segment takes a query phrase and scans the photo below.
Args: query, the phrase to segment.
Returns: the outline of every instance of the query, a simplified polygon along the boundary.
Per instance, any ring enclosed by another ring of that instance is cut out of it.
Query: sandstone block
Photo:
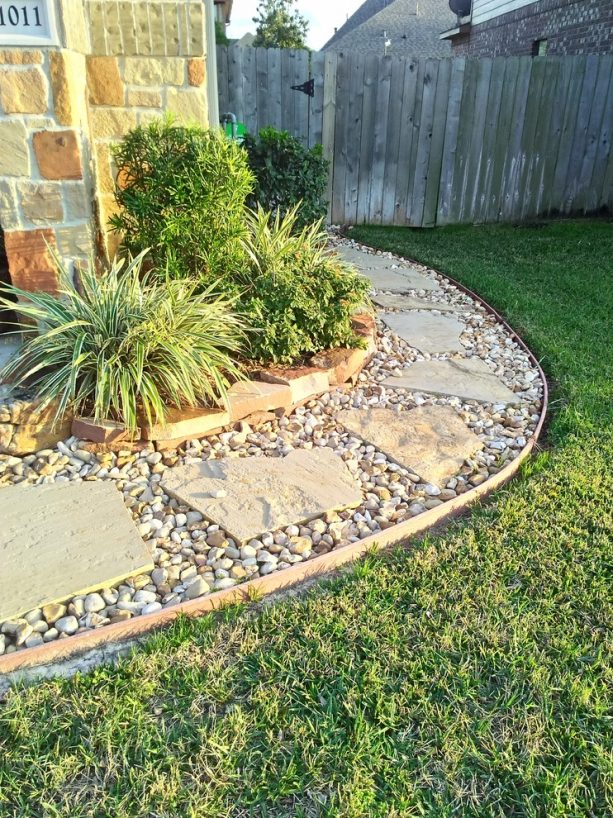
[[[0,72],[0,102],[5,113],[17,113],[40,114],[45,113],[48,108],[48,90],[46,77],[40,68],[32,68],[24,70],[17,70],[5,69]]]
[[[90,55],[86,58],[87,82],[89,101],[95,105],[121,106],[124,104],[125,90],[120,74],[117,57],[111,56],[94,56]]]
[[[22,122],[9,120],[0,122],[0,176],[30,176],[30,162],[26,127]]]
[[[0,65],[18,65],[39,64],[43,64],[43,52],[36,50],[6,49],[0,51]]]
[[[51,183],[35,183],[27,182],[20,185],[18,191],[24,216],[30,222],[37,225],[51,224],[57,222],[61,222],[64,216],[62,201],[61,189],[59,185]]]
[[[124,80],[129,84],[149,86],[164,85],[183,85],[185,80],[185,60],[171,57],[158,57],[125,57]]]
[[[187,63],[187,73],[189,85],[198,87],[204,84],[205,76],[205,61],[201,58],[190,58]]]
[[[227,410],[219,409],[205,409],[196,407],[196,408],[173,409],[169,410],[166,422],[149,426],[143,423],[142,434],[144,440],[184,440],[203,437],[215,430],[230,424],[230,415]]]
[[[329,388],[328,374],[321,369],[310,367],[287,368],[277,367],[273,367],[258,372],[261,380],[267,383],[283,384],[290,387],[292,404],[297,404],[326,392]]]
[[[311,360],[312,365],[325,371],[331,385],[339,385],[355,378],[363,368],[369,357],[369,351],[365,349],[353,349],[339,348],[326,351],[313,356]]]
[[[67,227],[61,227],[56,229],[56,239],[60,254],[64,256],[72,258],[77,257],[89,257],[92,252],[92,239],[88,223]]]
[[[231,422],[242,419],[257,412],[264,412],[280,408],[287,409],[292,403],[292,394],[289,386],[281,384],[266,383],[258,381],[244,381],[235,383],[228,391],[228,400],[230,411],[230,418]]]
[[[19,225],[19,215],[17,207],[17,196],[12,182],[8,180],[2,180],[0,183],[0,224],[3,230],[11,230],[16,229]]]
[[[102,443],[107,444],[122,441],[129,441],[132,439],[123,424],[110,420],[96,422],[94,418],[76,417],[72,423],[71,432],[75,437],[97,443]],[[136,438],[140,438],[140,428],[135,433]]]
[[[61,125],[79,125],[86,120],[85,99],[85,59],[83,55],[70,51],[49,51],[50,65],[50,74],[56,120]]]
[[[127,98],[128,106],[152,108],[160,108],[162,105],[162,97],[161,92],[155,89],[136,89],[128,89]]]
[[[195,122],[201,125],[208,125],[208,109],[206,96],[202,91],[198,90],[181,89],[169,88],[167,92],[167,110],[174,114],[183,123],[191,123]]]
[[[124,108],[96,108],[91,111],[91,116],[92,132],[95,138],[101,139],[110,138],[119,138],[123,136],[136,126],[137,122],[135,113]]]
[[[81,179],[83,175],[79,143],[76,132],[72,130],[64,130],[60,131],[39,131],[33,135],[34,150],[41,175],[47,179],[60,180]]]
[[[30,291],[42,290],[49,292],[57,292],[57,271],[48,247],[56,247],[55,234],[51,228],[44,228],[27,231],[8,231],[4,233],[6,251],[12,283],[22,289]]]
[[[87,187],[82,183],[76,182],[67,182],[62,185],[62,190],[66,213],[66,219],[70,221],[77,220],[88,220],[91,216],[91,203]]]

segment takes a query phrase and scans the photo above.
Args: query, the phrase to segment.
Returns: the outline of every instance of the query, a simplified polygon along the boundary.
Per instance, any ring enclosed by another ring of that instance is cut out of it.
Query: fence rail
[[[321,142],[331,163],[329,192],[331,220],[335,223],[371,223],[421,226],[527,220],[546,215],[591,212],[613,207],[613,55],[532,58],[528,57],[430,59],[290,50],[233,47],[218,47],[220,110],[234,112],[252,133],[267,125],[287,130],[308,146]],[[311,78],[315,81],[313,97],[291,88]]]

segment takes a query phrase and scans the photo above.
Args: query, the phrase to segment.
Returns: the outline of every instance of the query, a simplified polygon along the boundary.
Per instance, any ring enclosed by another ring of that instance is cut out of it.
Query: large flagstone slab
[[[337,419],[348,431],[379,449],[396,463],[414,472],[426,482],[442,486],[460,470],[465,460],[483,448],[483,444],[477,436],[461,419],[451,406],[421,406],[411,410],[398,412],[392,409],[376,408],[365,410],[347,410],[338,414]]]
[[[111,482],[93,482],[5,488],[0,491],[0,622],[53,602],[58,602],[76,594],[86,593],[116,584],[126,577],[152,570],[154,566],[151,554],[139,534],[119,492]]]
[[[182,466],[165,472],[162,482],[163,487],[171,496],[199,511],[209,520],[223,528],[237,541],[246,541],[266,532],[313,519],[329,511],[358,506],[363,499],[360,487],[341,459],[327,448],[312,450],[295,450],[283,458],[246,458],[211,460]]]
[[[465,328],[464,324],[455,317],[414,312],[401,312],[399,313],[383,313],[381,317],[385,324],[411,346],[425,353],[465,352],[465,348],[459,339]]]
[[[432,301],[422,298],[400,294],[376,294],[370,298],[377,305],[385,309],[410,310],[436,310],[442,312],[458,312],[462,311],[462,307],[455,307],[449,304]]]
[[[438,282],[422,274],[414,268],[405,266],[399,266],[390,259],[362,252],[346,247],[340,247],[337,252],[345,262],[352,265],[358,269],[362,275],[369,278],[374,288],[378,290],[387,290],[399,292],[408,292],[412,290],[424,290],[429,291],[441,289]]]
[[[415,362],[399,376],[390,377],[383,381],[384,386],[392,388],[400,388],[446,396],[455,396],[467,400],[475,400],[480,402],[513,404],[519,402],[518,396],[513,392],[495,375],[484,361],[478,358],[464,359],[457,359],[422,361]]]

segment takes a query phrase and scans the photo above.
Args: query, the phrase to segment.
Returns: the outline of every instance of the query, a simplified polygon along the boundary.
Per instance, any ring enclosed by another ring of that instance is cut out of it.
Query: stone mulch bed
[[[488,404],[383,387],[382,381],[416,361],[449,355],[422,355],[378,321],[378,350],[353,387],[339,387],[295,410],[291,415],[270,420],[254,428],[241,421],[236,429],[201,440],[192,440],[180,449],[163,453],[151,450],[96,454],[87,450],[72,436],[56,446],[25,457],[0,455],[0,486],[91,480],[113,481],[131,512],[140,534],[151,547],[156,569],[110,588],[37,609],[0,627],[0,654],[12,652],[157,611],[286,568],[370,536],[442,504],[479,485],[517,456],[537,427],[544,387],[526,352],[483,307],[435,272],[412,262],[410,266],[440,283],[441,290],[412,293],[430,301],[453,305],[466,328],[461,337],[467,356],[479,356],[518,397],[518,405]],[[209,525],[200,514],[166,496],[160,484],[164,470],[181,464],[222,457],[283,457],[296,448],[329,447],[342,459],[361,485],[364,500],[357,509],[329,513],[308,523],[268,532],[247,543],[235,543],[218,525]],[[485,445],[442,487],[422,482],[420,476],[397,464],[375,448],[346,432],[335,419],[341,409],[372,407],[412,407],[431,405],[450,405]]]

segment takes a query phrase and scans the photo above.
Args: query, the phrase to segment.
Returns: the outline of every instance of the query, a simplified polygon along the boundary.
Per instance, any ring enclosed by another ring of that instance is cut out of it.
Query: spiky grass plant
[[[56,420],[69,409],[77,413],[91,413],[98,421],[108,418],[122,422],[133,433],[143,416],[149,423],[164,421],[169,407],[216,405],[224,400],[229,382],[242,376],[235,359],[241,349],[245,330],[242,322],[233,312],[233,299],[215,294],[213,286],[197,293],[198,282],[185,279],[156,284],[151,274],[140,275],[144,251],[125,266],[123,261],[114,262],[109,271],[98,276],[91,265],[80,273],[80,287],[75,289],[68,273],[57,258],[60,285],[58,295],[39,292],[26,292],[12,286],[1,287],[0,306],[10,306],[23,319],[38,326],[38,333],[30,332],[19,352],[1,371],[0,380],[34,389],[46,404],[58,400]],[[11,295],[19,298],[17,305],[8,299]]]

